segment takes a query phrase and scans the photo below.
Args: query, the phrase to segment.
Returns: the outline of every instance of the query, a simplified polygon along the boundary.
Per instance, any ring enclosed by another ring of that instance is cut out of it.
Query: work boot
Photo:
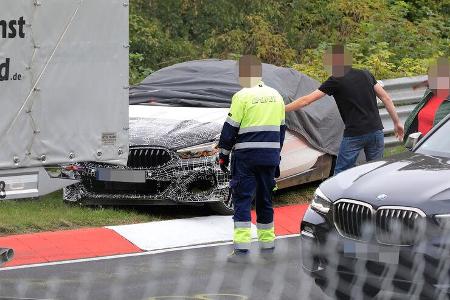
[[[236,249],[227,257],[227,261],[233,263],[246,263],[250,262],[250,255],[249,250],[246,250]]]

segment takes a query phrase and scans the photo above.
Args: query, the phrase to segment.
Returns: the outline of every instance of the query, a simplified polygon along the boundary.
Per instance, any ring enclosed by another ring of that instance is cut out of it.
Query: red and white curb
[[[185,219],[180,219],[131,225],[117,226],[108,227],[144,251],[149,251],[182,247],[197,245],[231,241],[233,237],[232,233],[233,221],[230,216],[211,216],[207,217],[200,217]],[[256,226],[252,224],[252,234],[255,239],[256,236]]]
[[[86,261],[120,257],[133,256],[226,244],[232,243],[233,221],[230,216],[211,216],[128,225],[50,232],[0,237],[0,247],[14,249],[15,253],[14,259],[3,266],[0,270],[8,270],[36,266]],[[275,208],[275,229],[277,236],[288,236],[298,234],[300,222],[308,206],[304,204]],[[252,225],[252,237],[256,239],[256,226]],[[255,213],[252,211],[252,221],[255,225]]]

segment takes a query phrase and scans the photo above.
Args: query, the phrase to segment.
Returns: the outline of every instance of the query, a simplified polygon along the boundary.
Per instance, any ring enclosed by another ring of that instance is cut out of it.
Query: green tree
[[[353,53],[355,66],[371,70],[377,78],[388,78],[424,74],[430,61],[439,56],[450,56],[450,0],[374,0],[367,2],[355,0],[192,0],[131,0],[130,19],[130,47],[131,82],[136,83],[154,70],[179,62],[193,59],[212,58],[236,58],[243,54],[255,54],[265,62],[286,66],[291,66],[315,78],[324,79],[327,75],[322,66],[322,53],[327,46],[334,43],[346,43]]]

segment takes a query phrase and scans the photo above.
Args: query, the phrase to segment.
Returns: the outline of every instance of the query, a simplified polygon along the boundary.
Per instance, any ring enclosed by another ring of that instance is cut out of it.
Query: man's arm
[[[284,143],[286,130],[285,117],[285,109],[284,105],[282,105],[280,113],[281,113],[280,131],[280,152],[283,147]]]
[[[241,98],[233,96],[229,114],[223,126],[218,146],[219,150],[219,164],[222,171],[226,173],[228,172],[229,158],[230,153],[236,142],[238,134],[240,128],[240,124],[243,117],[245,107]]]
[[[226,121],[223,126],[220,137],[218,147],[220,149],[220,153],[224,154],[225,155],[229,155],[236,142],[240,125],[229,117],[228,117]]]
[[[382,101],[392,120],[394,124],[394,129],[395,135],[401,142],[403,139],[404,133],[404,129],[403,125],[400,120],[397,113],[393,102],[391,98],[381,85],[381,84],[378,83],[374,85],[374,89],[378,98]]]
[[[316,90],[311,93],[305,96],[301,97],[293,102],[285,106],[285,111],[288,112],[292,111],[297,110],[311,104],[312,103],[318,100],[324,96],[326,94],[319,90]]]
[[[220,137],[218,146],[220,149],[221,153],[225,155],[229,155],[236,142],[241,123],[243,110],[242,105],[238,99],[233,99],[231,105],[230,112],[223,126]]]
[[[280,116],[280,162],[281,164],[281,151],[283,147],[285,139],[286,132],[285,113],[285,106],[282,98],[280,95],[281,100],[280,101],[280,112],[279,110]],[[275,171],[275,178],[279,178],[280,176],[280,164],[279,164],[278,164]]]

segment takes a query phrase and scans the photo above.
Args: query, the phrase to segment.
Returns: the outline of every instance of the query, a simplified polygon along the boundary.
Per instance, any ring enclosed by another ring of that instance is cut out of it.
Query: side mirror
[[[418,143],[422,136],[422,134],[421,132],[417,132],[409,135],[405,144],[405,147],[410,150],[412,150],[416,145]]]

